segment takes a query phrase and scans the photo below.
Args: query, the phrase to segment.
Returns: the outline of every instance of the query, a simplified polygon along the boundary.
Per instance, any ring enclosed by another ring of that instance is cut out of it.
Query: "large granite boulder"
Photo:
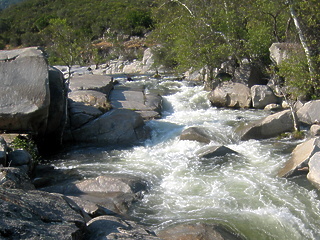
[[[302,50],[301,44],[293,43],[273,43],[270,47],[269,49],[270,53],[270,57],[273,62],[278,65],[282,63],[283,61],[287,59],[294,54],[295,54],[298,52],[303,52],[303,48]]]
[[[314,101],[310,101],[304,104],[297,112],[297,114],[299,121],[308,125],[311,125],[315,123],[320,123],[320,100],[316,100]]]
[[[246,85],[239,83],[228,82],[224,82],[217,87],[212,91],[210,93],[208,96],[210,101],[213,106],[220,107],[241,108],[249,108],[251,105],[251,94],[250,90]]]
[[[194,240],[198,239],[205,240],[240,240],[244,238],[232,232],[224,226],[214,224],[198,223],[182,223],[177,225],[171,226],[164,229],[156,234],[163,240]]]
[[[109,110],[111,107],[112,106],[108,103],[106,94],[103,93],[98,91],[90,90],[84,90],[80,91],[74,91],[70,93],[68,97],[75,102],[81,102],[87,105],[92,106],[96,108],[105,112]]]
[[[0,230],[1,236],[5,239],[28,239],[33,240],[40,239],[59,239],[63,240],[78,239],[84,239],[83,237],[86,224],[81,211],[77,205],[63,196],[34,190],[25,191],[21,189],[5,189],[0,187],[0,211],[1,219]]]
[[[316,124],[312,125],[310,128],[310,132],[311,136],[320,136],[320,125]]]
[[[244,84],[250,88],[255,85],[266,85],[267,83],[268,82],[263,74],[260,66],[250,63],[245,62],[240,65],[240,67],[236,68],[232,81],[235,82]]]
[[[291,157],[285,164],[283,168],[279,170],[278,176],[281,177],[291,177],[297,175],[304,174],[307,172],[308,168],[308,164],[310,159],[315,153],[320,151],[320,139],[318,138],[312,138],[298,145],[293,151]]]
[[[310,159],[308,164],[309,168],[309,174],[308,172],[307,178],[316,188],[320,190],[320,155],[320,151],[318,152],[316,152]]]
[[[280,99],[275,95],[273,91],[269,86],[265,85],[255,85],[251,87],[252,103],[253,108],[263,109],[264,108],[268,105],[271,104],[276,104],[280,102]]]
[[[134,222],[133,221],[121,219],[114,216],[101,216],[91,220],[91,221],[87,223],[88,228],[88,233],[86,237],[87,240],[99,240],[112,239],[133,240],[137,240],[135,239],[144,240],[161,240],[153,232],[145,227]]]
[[[278,136],[280,134],[286,132],[290,132],[294,130],[293,119],[290,110],[286,110],[273,114],[261,120],[256,121],[244,126],[240,126],[240,127],[236,129],[237,134],[239,135],[241,140],[258,139],[264,139]]]
[[[30,132],[44,134],[46,130],[49,110],[50,101],[49,80],[48,65],[43,53],[39,48],[33,47],[34,48],[29,48],[7,51],[0,51],[0,78],[1,82],[0,93],[0,129],[10,132],[18,131],[19,132]]]
[[[146,127],[142,118],[141,115],[131,110],[125,109],[115,109],[117,110],[112,110],[95,119],[91,121],[79,128],[72,131],[72,134],[75,142],[90,144],[101,145],[121,145],[126,146],[138,144],[150,137],[149,136],[149,131]]]

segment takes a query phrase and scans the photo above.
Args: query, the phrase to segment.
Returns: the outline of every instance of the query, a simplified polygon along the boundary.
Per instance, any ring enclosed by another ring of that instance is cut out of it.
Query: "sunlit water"
[[[318,192],[307,184],[303,185],[297,181],[284,179],[276,177],[277,171],[289,157],[292,149],[299,142],[293,142],[288,140],[238,141],[234,131],[236,127],[244,122],[256,120],[270,114],[263,111],[218,109],[211,107],[207,99],[207,92],[203,91],[201,86],[191,86],[187,83],[168,80],[143,79],[132,82],[124,83],[128,85],[146,85],[146,91],[159,93],[163,95],[164,101],[163,118],[159,120],[154,120],[147,123],[152,129],[152,139],[146,141],[144,145],[124,150],[89,149],[71,152],[65,155],[65,159],[58,160],[54,165],[58,168],[76,168],[87,178],[113,173],[123,173],[142,177],[149,182],[150,189],[141,202],[137,203],[130,212],[131,216],[150,226],[156,231],[160,230],[174,223],[193,222],[221,223],[241,234],[244,238],[252,240],[277,239],[283,240],[320,239],[320,216]],[[198,126],[205,127],[214,139],[209,145],[224,145],[240,153],[239,156],[232,155],[210,159],[201,159],[194,153],[205,145],[192,141],[180,141],[179,136],[182,131],[190,126]]]

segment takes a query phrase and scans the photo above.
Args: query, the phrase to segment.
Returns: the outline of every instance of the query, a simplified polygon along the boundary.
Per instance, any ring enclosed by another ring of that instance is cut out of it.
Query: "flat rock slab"
[[[111,90],[113,87],[113,82],[112,78],[108,76],[98,75],[81,75],[79,76],[75,76],[71,78],[69,87],[71,91],[84,90],[94,90],[102,92],[108,95]]]
[[[1,83],[0,90],[0,128],[9,131],[23,131],[44,132],[46,129],[50,101],[49,80],[49,75],[47,62],[41,50],[35,47],[33,48],[29,48],[7,51],[0,51],[0,79]]]

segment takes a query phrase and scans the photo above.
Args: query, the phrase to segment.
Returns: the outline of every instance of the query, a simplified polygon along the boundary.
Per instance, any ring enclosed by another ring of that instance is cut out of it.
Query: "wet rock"
[[[26,191],[19,189],[6,189],[0,188],[0,211],[1,219],[0,230],[1,236],[10,239],[67,239],[83,239],[85,226],[85,222],[80,210],[76,205],[72,205],[70,201],[66,201],[63,196],[34,190]]]
[[[246,85],[239,83],[226,82],[221,84],[212,91],[211,91],[209,95],[208,94],[209,99],[213,106],[220,107],[241,108],[249,108],[251,105],[251,94],[250,90]]]
[[[19,189],[28,190],[34,190],[35,188],[26,172],[18,168],[8,167],[4,167],[6,168],[0,168],[0,187],[3,188]]]
[[[114,216],[101,216],[91,220],[87,225],[88,227],[88,233],[86,239],[91,240],[113,239],[134,240],[132,239],[147,240],[161,240],[153,232],[145,227],[138,224],[132,221],[126,220],[121,219]]]
[[[266,107],[267,105],[271,104],[275,104],[279,103],[279,99],[280,100],[274,93],[270,87],[266,85],[255,85],[251,87],[252,103],[253,107],[258,109],[262,109]]]
[[[202,143],[206,143],[206,144],[210,143],[211,140],[209,135],[208,134],[205,130],[205,129],[198,127],[191,127],[186,129],[181,133],[180,138],[180,140],[186,140],[197,141]]]
[[[297,114],[299,121],[308,125],[311,125],[316,123],[320,123],[320,100],[316,100],[314,101],[310,101],[304,104],[297,112]]]
[[[312,138],[300,144],[294,149],[290,158],[285,164],[283,168],[279,170],[278,176],[281,177],[292,177],[296,175],[305,174],[308,170],[308,163],[310,159],[316,152],[320,151],[320,139],[318,138]]]
[[[42,51],[39,48],[34,47],[7,51],[0,51],[0,67],[1,71],[0,76],[2,84],[3,83],[0,89],[0,129],[6,130],[12,132],[17,131],[21,132],[23,131],[44,134],[46,130],[50,101],[49,82],[48,65]]]
[[[278,136],[280,134],[286,132],[290,132],[294,130],[292,116],[290,110],[286,110],[271,115],[261,120],[256,121],[245,126],[239,127],[235,132],[239,135],[241,140],[258,139],[264,139]]]
[[[224,156],[228,154],[238,154],[237,152],[227,147],[223,146],[207,146],[202,148],[197,151],[196,150],[196,155],[200,157],[201,158],[211,158],[220,156]]]
[[[316,152],[310,159],[308,164],[309,168],[309,173],[307,174],[307,178],[316,188],[320,190],[320,173],[319,175],[320,169],[320,152]]]
[[[88,144],[103,145],[115,145],[128,146],[138,144],[150,137],[148,128],[146,128],[143,120],[140,114],[130,110],[124,109],[117,109],[110,111],[80,127],[72,131],[72,134],[75,142]]]
[[[218,225],[213,224],[197,223],[184,223],[172,226],[160,231],[157,235],[164,240],[194,240],[198,239],[205,240],[239,240],[243,239],[243,238],[233,233],[225,227]]]

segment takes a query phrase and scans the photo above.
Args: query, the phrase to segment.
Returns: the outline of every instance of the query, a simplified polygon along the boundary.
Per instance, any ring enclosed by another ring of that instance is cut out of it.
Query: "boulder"
[[[42,145],[40,141],[40,144],[39,148],[43,148],[42,152],[48,152],[54,148],[58,148],[61,143],[63,131],[66,123],[67,113],[66,109],[67,107],[67,87],[65,83],[65,80],[61,71],[56,68],[49,66],[49,79],[50,99],[50,103],[46,130],[44,142],[41,138]]]
[[[83,239],[85,223],[81,210],[71,201],[60,195],[52,194],[40,191],[32,190],[26,191],[19,189],[6,189],[0,188],[0,211],[1,219],[0,230],[1,236],[7,239],[59,239],[63,240],[76,239]]]
[[[221,84],[220,84],[212,91],[210,93],[208,97],[213,106],[220,107],[242,108],[249,108],[251,105],[251,93],[249,88],[245,85],[240,83],[225,82]]]
[[[262,72],[261,68],[258,66],[254,64],[246,62],[245,62],[240,65],[240,67],[236,68],[232,81],[234,82],[241,83],[249,87],[250,88],[255,85],[266,85],[268,82]]]
[[[68,97],[75,102],[82,102],[86,105],[92,106],[101,110],[105,112],[109,110],[111,107],[111,106],[108,102],[105,94],[97,91],[91,90],[83,90],[81,91],[72,91],[69,95]]]
[[[0,138],[0,167],[3,166],[1,167],[6,167],[7,165],[7,144],[5,140],[1,135]]]
[[[310,101],[304,104],[297,112],[297,114],[299,121],[308,125],[311,125],[316,123],[320,123],[320,100],[316,100],[314,101]]]
[[[278,65],[282,63],[283,61],[287,59],[294,54],[298,52],[303,52],[303,50],[301,46],[301,44],[293,43],[273,43],[269,49],[270,53],[270,57],[273,62]]]
[[[228,154],[238,154],[237,152],[227,147],[220,145],[222,146],[207,146],[202,148],[197,151],[196,150],[196,155],[201,158],[211,158],[215,157],[224,156]]]
[[[125,109],[115,109],[117,110],[112,110],[95,119],[80,127],[72,131],[72,134],[75,142],[87,144],[104,145],[119,145],[126,146],[138,144],[150,137],[148,129],[145,126],[144,122],[141,115],[131,110]]]
[[[50,100],[49,81],[48,65],[43,53],[39,48],[34,47],[28,48],[6,51],[0,51],[0,68],[1,70],[0,77],[2,84],[0,88],[0,129],[6,130],[8,132],[12,132],[16,131],[21,132],[30,132],[41,134],[45,133],[47,124]]]
[[[101,216],[91,220],[91,221],[87,223],[87,227],[88,231],[86,238],[88,240],[94,240],[115,239],[132,240],[136,239],[143,240],[160,240],[152,231],[143,226],[136,223],[132,221],[126,220],[113,216]]]
[[[32,163],[32,158],[30,154],[25,150],[18,149],[8,153],[8,161],[10,162],[10,166],[16,167],[26,165],[31,165]]]
[[[312,125],[310,128],[310,132],[311,136],[320,136],[320,125],[316,124]]]
[[[108,96],[110,92],[113,88],[114,84],[112,77],[103,75],[78,75],[80,76],[75,76],[70,79],[70,85],[69,87],[72,92],[74,91],[83,90],[92,90],[99,91],[103,93],[108,97]]]
[[[261,109],[265,108],[267,105],[271,104],[275,104],[279,103],[279,99],[280,100],[274,93],[270,87],[266,85],[255,85],[251,87],[252,105],[254,108]]]
[[[320,189],[320,152],[316,152],[310,159],[308,164],[309,168],[309,173],[307,174],[307,178],[319,191]]]
[[[214,224],[198,223],[183,223],[168,227],[160,231],[157,235],[163,240],[194,240],[198,239],[205,240],[238,240],[245,239],[240,236],[232,232],[227,228],[221,225]]]
[[[202,143],[206,143],[206,144],[210,143],[211,140],[210,135],[209,136],[205,129],[198,127],[191,127],[186,129],[181,133],[180,138],[180,140],[186,140],[197,141]]]
[[[264,110],[269,111],[275,111],[283,109],[281,108],[283,107],[279,104],[269,104],[265,106]]]
[[[0,188],[22,189],[25,190],[34,190],[35,188],[26,172],[18,168],[8,167],[4,168],[0,168]]]
[[[283,168],[279,170],[278,176],[281,177],[291,177],[305,173],[308,169],[308,163],[310,159],[316,152],[320,151],[320,139],[318,138],[312,138],[300,144],[294,149],[290,158],[285,164]]]
[[[241,140],[258,139],[263,139],[275,137],[282,133],[292,131],[294,130],[293,119],[290,110],[286,110],[273,114],[261,120],[259,120],[244,126],[242,126],[236,129],[236,133],[239,135]]]

